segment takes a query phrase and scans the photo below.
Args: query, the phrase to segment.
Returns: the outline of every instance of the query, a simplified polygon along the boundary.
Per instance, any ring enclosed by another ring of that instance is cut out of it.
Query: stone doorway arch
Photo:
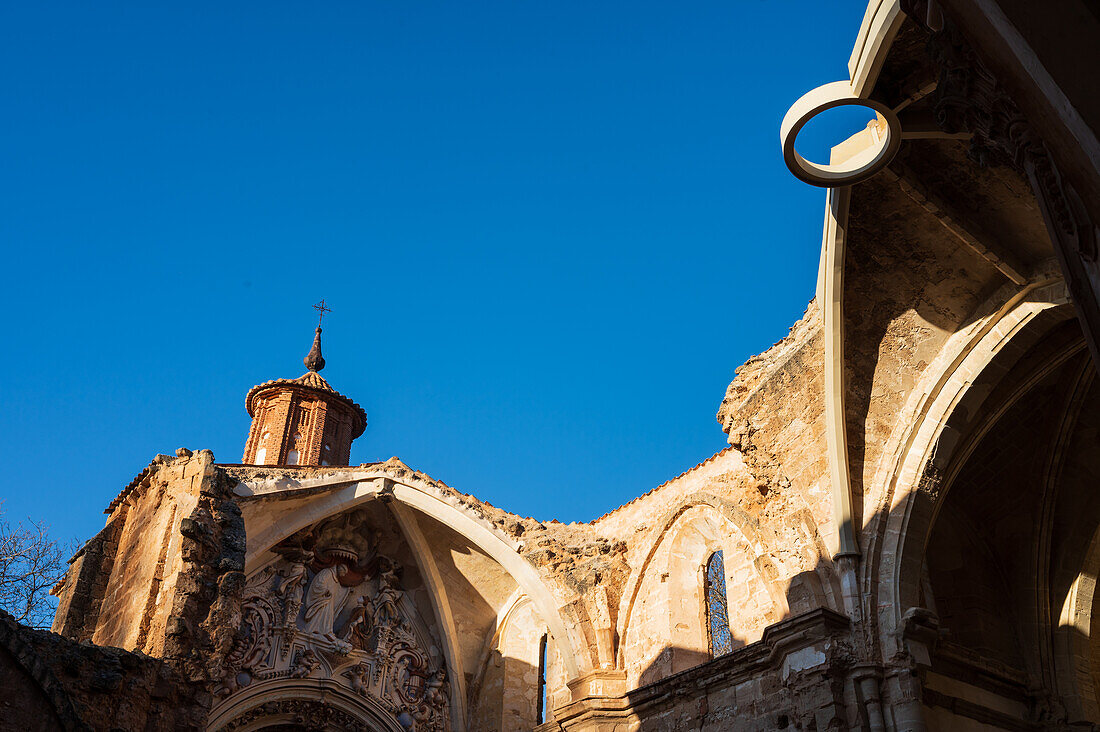
[[[396,715],[372,697],[355,695],[334,684],[307,680],[297,680],[265,684],[253,691],[233,698],[232,704],[221,709],[215,709],[207,726],[211,732],[246,732],[304,730],[312,732],[405,732],[414,728],[414,720]]]

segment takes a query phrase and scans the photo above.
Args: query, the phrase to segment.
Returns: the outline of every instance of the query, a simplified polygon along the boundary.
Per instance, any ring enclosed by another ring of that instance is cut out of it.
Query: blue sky
[[[411,466],[504,508],[541,519],[590,520],[701,461],[726,444],[714,415],[738,364],[783,337],[813,296],[825,193],[797,182],[782,165],[778,123],[793,100],[812,87],[844,77],[863,2],[501,2],[197,3],[141,7],[132,3],[9,3],[1,10],[0,237],[5,253],[4,356],[0,361],[0,440],[6,455],[4,509],[10,519],[44,519],[58,538],[87,538],[101,527],[106,503],[158,452],[209,447],[221,462],[239,462],[249,424],[243,397],[252,384],[302,374],[321,297],[335,310],[325,321],[326,379],[367,408],[369,427],[353,448],[353,463],[398,456]],[[817,124],[822,141],[847,136]]]

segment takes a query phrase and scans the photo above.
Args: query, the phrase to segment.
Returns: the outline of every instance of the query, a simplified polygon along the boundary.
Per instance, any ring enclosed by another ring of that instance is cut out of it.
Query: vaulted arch
[[[904,650],[901,631],[903,614],[920,603],[923,549],[933,521],[945,467],[960,447],[960,435],[970,429],[964,422],[978,413],[993,384],[1023,354],[1026,344],[1033,344],[1054,327],[1072,317],[1064,285],[1058,279],[1030,286],[977,326],[951,340],[920,380],[897,420],[897,425],[882,453],[872,485],[875,491],[865,497],[869,515],[862,534],[862,550],[869,561],[864,565],[861,579],[867,617],[874,623],[884,659]]]
[[[750,516],[714,496],[701,495],[669,512],[658,525],[662,526],[641,568],[632,576],[623,599],[622,624],[619,661],[630,677],[643,684],[710,660],[703,598],[705,562],[716,550],[724,552],[731,632],[739,646],[758,640],[765,626],[782,618],[789,612],[783,593],[773,580],[778,575]]]
[[[406,467],[388,472],[384,465],[355,474],[352,480],[346,475],[314,481],[307,485],[277,492],[253,492],[242,500],[249,539],[246,557],[246,572],[252,572],[271,557],[270,549],[284,539],[317,522],[375,500],[398,502],[417,516],[424,516],[458,534],[497,564],[529,598],[559,648],[568,680],[580,674],[585,655],[574,652],[577,641],[569,633],[558,609],[558,602],[535,568],[518,553],[516,544],[489,522],[477,515],[454,497],[416,477]],[[258,507],[261,502],[266,504],[286,502],[287,507],[281,510],[273,506]]]
[[[928,376],[934,382],[913,396],[914,418],[908,431],[895,432],[899,457],[885,485],[884,501],[864,532],[869,560],[864,575],[883,660],[914,659],[937,680],[928,722],[947,723],[944,710],[980,691],[1004,699],[1004,719],[1062,718],[1076,724],[1097,718],[1092,606],[1097,582],[1096,534],[1100,521],[1100,500],[1094,490],[1100,467],[1094,439],[1100,426],[1100,393],[1095,388],[1095,368],[1059,285],[1031,288],[983,323]],[[939,629],[930,634],[920,613],[928,613]]]
[[[334,732],[338,730],[351,730],[355,732],[405,732],[406,728],[398,722],[390,711],[370,697],[351,694],[336,684],[299,681],[288,681],[273,689],[259,689],[255,692],[245,692],[235,697],[231,704],[215,709],[208,721],[207,728],[216,732],[229,729],[235,732],[251,732],[268,728],[291,728],[304,718],[310,720],[311,728]]]

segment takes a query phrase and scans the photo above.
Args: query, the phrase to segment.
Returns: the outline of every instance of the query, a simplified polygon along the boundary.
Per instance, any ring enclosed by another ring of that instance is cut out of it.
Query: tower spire
[[[367,422],[366,412],[352,400],[336,391],[319,372],[326,366],[321,349],[321,325],[324,315],[331,311],[324,300],[313,306],[319,314],[313,346],[303,362],[309,370],[297,379],[277,379],[254,386],[246,396],[245,405],[252,422],[242,462],[249,465],[349,466],[351,443],[364,432]]]
[[[312,372],[320,372],[325,366],[325,361],[322,355],[321,344],[321,336],[322,330],[321,325],[324,315],[332,310],[326,306],[324,299],[313,306],[319,313],[318,325],[315,332],[315,337],[310,351],[303,361],[308,370]]]

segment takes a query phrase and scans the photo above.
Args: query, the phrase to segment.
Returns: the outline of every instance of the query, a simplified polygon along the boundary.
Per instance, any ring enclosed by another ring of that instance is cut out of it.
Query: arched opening
[[[223,732],[285,732],[304,730],[323,732],[404,732],[413,728],[414,720],[405,713],[396,714],[368,698],[359,698],[336,688],[312,688],[300,682],[290,680],[281,687],[250,696],[245,695],[229,708],[214,713],[208,723],[208,729]]]
[[[339,489],[312,497],[311,512],[286,513],[286,520],[271,522],[259,511],[254,513],[246,506],[244,512],[249,545],[245,563],[247,574],[260,568],[271,556],[270,548],[314,522],[319,517],[330,517],[374,501],[384,488],[392,488],[393,504],[400,507],[398,513],[415,510],[418,521],[431,519],[466,542],[471,550],[498,564],[502,577],[508,576],[511,587],[519,586],[530,601],[539,620],[540,628],[550,634],[550,659],[548,679],[552,693],[565,688],[565,683],[579,677],[578,659],[585,658],[574,652],[574,630],[567,629],[553,595],[543,582],[534,567],[516,552],[495,526],[450,504],[435,487],[387,471],[387,466],[382,466],[349,485],[341,479],[331,479],[344,484]],[[317,483],[306,489],[312,493],[325,483]]]
[[[621,647],[628,683],[640,685],[650,683],[713,659],[708,618],[708,568],[721,574],[721,586],[716,577],[710,584],[711,589],[735,587],[733,595],[726,595],[726,621],[720,624],[728,635],[728,651],[760,640],[766,627],[784,617],[787,608],[776,603],[775,590],[764,578],[760,568],[767,565],[767,558],[757,555],[742,529],[720,508],[709,503],[694,503],[679,509],[660,538],[634,589],[635,602],[631,605]],[[720,552],[720,562],[713,559]]]
[[[733,647],[729,621],[723,552],[720,550],[713,553],[708,560],[704,571],[705,593],[705,603],[709,648],[711,657],[717,657],[733,651]]]
[[[302,444],[303,440],[301,433],[295,433],[291,441],[291,449],[287,452],[286,463],[288,465],[295,465],[299,464]]]
[[[1012,362],[987,369],[975,381],[981,401],[961,400],[944,425],[935,458],[927,464],[915,495],[909,531],[926,530],[918,565],[913,554],[906,557],[900,586],[912,588],[916,603],[938,616],[938,634],[929,643],[931,652],[924,685],[925,715],[930,727],[945,728],[986,718],[1004,726],[1039,719],[1060,719],[1076,725],[1100,721],[1094,668],[1100,667],[1092,608],[1099,562],[1095,538],[1100,528],[1100,448],[1100,396],[1093,366],[1074,321],[1059,323],[1015,350]]]
[[[547,722],[548,694],[547,680],[548,650],[547,643],[548,637],[544,633],[540,639],[539,652],[538,682],[537,693],[537,704],[536,723],[541,724]]]
[[[258,465],[262,465],[266,464],[270,435],[270,431],[264,431],[261,436],[259,442],[259,446],[256,452],[254,463]]]

